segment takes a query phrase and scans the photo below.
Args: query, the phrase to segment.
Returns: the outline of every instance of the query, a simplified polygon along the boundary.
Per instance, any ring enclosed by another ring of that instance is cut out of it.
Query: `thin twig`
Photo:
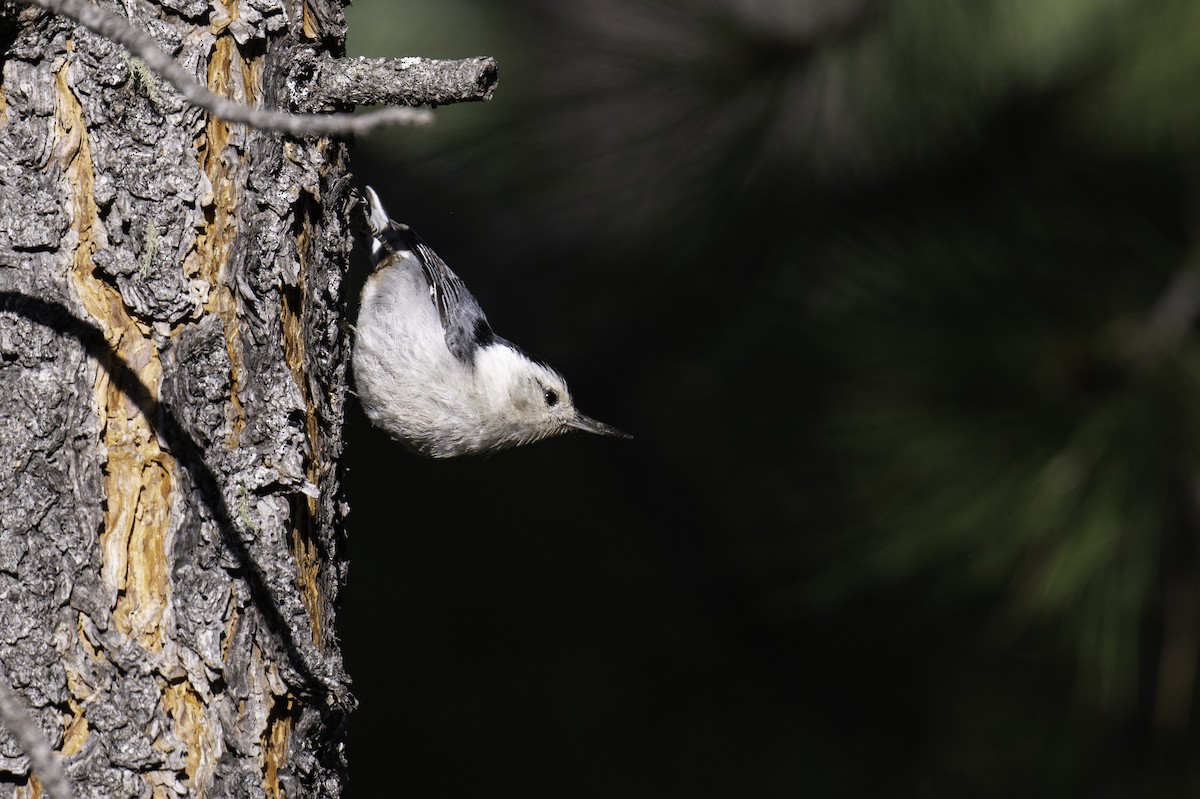
[[[9,686],[7,674],[0,667],[0,721],[9,732],[29,758],[31,767],[52,799],[73,799],[74,793],[60,761],[42,730],[23,704]]]
[[[297,114],[279,110],[255,108],[217,95],[200,84],[173,58],[161,49],[149,34],[134,27],[124,18],[82,0],[19,0],[74,20],[85,27],[123,46],[178,90],[187,101],[224,120],[243,123],[256,128],[299,136],[314,135],[343,136],[365,133],[378,127],[393,124],[428,124],[434,119],[428,110],[405,107],[392,107],[361,114]]]

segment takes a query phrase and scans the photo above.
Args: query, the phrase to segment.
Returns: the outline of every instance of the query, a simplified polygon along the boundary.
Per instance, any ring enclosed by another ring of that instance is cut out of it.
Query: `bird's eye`
[[[544,390],[543,397],[545,402],[548,407],[553,407],[557,405],[559,401],[559,395],[555,390],[551,389]]]

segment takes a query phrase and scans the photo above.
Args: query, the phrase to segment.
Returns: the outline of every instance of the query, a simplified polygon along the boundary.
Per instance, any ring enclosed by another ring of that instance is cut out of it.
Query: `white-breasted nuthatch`
[[[370,421],[421,455],[437,458],[488,452],[529,443],[576,429],[607,436],[630,438],[627,434],[583,415],[575,407],[563,377],[507,340],[495,334],[479,304],[460,279],[408,226],[390,220],[375,192],[367,186],[368,220],[372,233],[371,256],[374,268],[364,287],[355,332],[353,364],[356,391]]]

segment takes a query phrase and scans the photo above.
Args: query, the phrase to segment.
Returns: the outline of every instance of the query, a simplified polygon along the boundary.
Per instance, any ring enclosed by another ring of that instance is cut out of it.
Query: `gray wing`
[[[433,302],[439,313],[445,332],[445,340],[450,351],[460,360],[466,363],[472,363],[475,350],[495,340],[495,335],[480,305],[461,280],[430,247],[406,226],[402,226],[403,230],[398,232],[419,261],[430,284]]]
[[[474,353],[479,347],[496,341],[496,337],[480,305],[462,281],[434,251],[414,232],[406,225],[393,221],[388,217],[374,191],[367,187],[370,223],[375,240],[372,249],[373,260],[377,263],[389,255],[403,257],[410,253],[417,259],[430,286],[431,298],[438,311],[445,333],[446,344],[455,357],[467,364],[473,363]]]

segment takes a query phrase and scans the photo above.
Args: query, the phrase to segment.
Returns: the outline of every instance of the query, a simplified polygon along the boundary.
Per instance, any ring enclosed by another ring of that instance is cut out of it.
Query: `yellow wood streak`
[[[231,133],[230,124],[209,114],[202,136],[197,144],[200,165],[211,185],[211,194],[202,199],[206,214],[206,228],[197,236],[196,253],[200,263],[195,271],[213,287],[205,310],[217,312],[222,321],[227,353],[231,366],[230,431],[226,444],[231,449],[236,448],[246,424],[244,409],[237,391],[244,372],[244,363],[240,341],[236,299],[221,280],[221,275],[229,262],[237,231],[238,202],[240,198],[240,183],[233,174],[234,166],[229,159],[238,157],[230,151]],[[208,67],[209,89],[223,96],[232,96],[229,80],[236,63],[242,61],[231,36],[221,36],[216,39]]]
[[[13,795],[14,799],[40,799],[44,794],[44,789],[36,774],[31,774],[28,783],[23,786],[17,786]]]
[[[187,782],[191,785],[199,772],[211,772],[220,754],[220,742],[216,733],[209,721],[204,698],[196,692],[188,680],[166,685],[163,695],[163,704],[166,712],[174,721],[174,732],[187,748],[185,772],[188,778]]]
[[[303,283],[303,264],[301,264],[300,287],[283,291],[281,317],[284,358],[295,382],[303,394],[306,383],[304,364],[303,309],[305,301]]]
[[[241,87],[243,94],[242,101],[249,105],[256,105],[259,99],[258,90],[262,83],[264,62],[261,58],[242,58],[240,61],[242,82]]]
[[[89,726],[84,713],[84,706],[73,696],[68,699],[68,704],[71,714],[65,725],[64,741],[61,750],[61,755],[68,756],[80,751],[90,734]]]
[[[316,545],[313,524],[316,512],[316,500],[300,494],[290,500],[289,544],[297,569],[296,581],[309,616],[314,642],[320,647],[322,643],[322,608],[319,576],[320,566],[320,554]]]
[[[61,752],[64,756],[76,753],[81,750],[90,733],[89,725],[85,714],[86,701],[94,694],[95,690],[71,662],[65,662],[64,668],[68,691],[67,705],[70,712],[64,723],[64,738]],[[82,619],[76,622],[76,632],[85,656],[96,662],[102,659],[90,642],[82,627]]]
[[[72,193],[69,207],[71,226],[76,240],[70,277],[81,303],[102,330],[113,354],[111,362],[97,372],[93,390],[102,428],[107,459],[104,468],[104,493],[108,501],[100,540],[103,578],[118,598],[113,613],[119,628],[154,653],[163,648],[161,622],[168,600],[168,577],[165,551],[176,465],[174,459],[160,449],[156,435],[142,408],[128,396],[145,390],[155,401],[162,375],[160,359],[146,328],[129,315],[116,289],[95,276],[92,256],[104,238],[93,193],[94,171],[83,108],[69,86],[67,60],[57,68],[55,130],[58,158]],[[124,385],[125,379],[142,385]]]
[[[288,745],[294,728],[295,701],[290,697],[276,697],[275,705],[272,709],[264,735],[263,749],[265,772],[264,787],[266,795],[272,799],[286,799],[286,793],[278,777],[279,771],[286,766]]]
[[[310,394],[304,360],[305,351],[303,313],[307,300],[306,283],[308,250],[312,236],[312,222],[305,214],[297,234],[298,284],[294,289],[283,291],[281,324],[283,335],[285,361],[305,401],[306,409],[306,434],[310,454],[306,461],[306,478],[315,485],[317,480],[315,454],[318,450],[318,428],[315,406]],[[322,598],[320,584],[320,553],[316,544],[313,526],[317,511],[316,499],[306,496],[294,497],[290,504],[289,543],[297,569],[296,580],[308,612],[314,641],[319,647],[322,642]]]
[[[311,40],[316,40],[318,36],[317,22],[310,8],[309,4],[306,1],[303,5],[302,22],[302,30],[305,38]]]

